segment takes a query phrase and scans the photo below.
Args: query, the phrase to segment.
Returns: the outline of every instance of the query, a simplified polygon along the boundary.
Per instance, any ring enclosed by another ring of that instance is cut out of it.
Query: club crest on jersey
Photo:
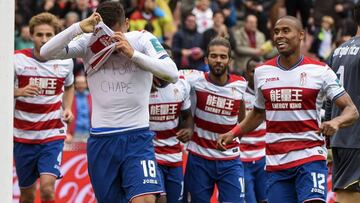
[[[53,66],[53,70],[56,72],[58,72],[59,68],[59,65],[58,64],[54,64]]]
[[[307,74],[304,72],[303,71],[300,75],[300,86],[304,86],[306,84],[307,80]]]

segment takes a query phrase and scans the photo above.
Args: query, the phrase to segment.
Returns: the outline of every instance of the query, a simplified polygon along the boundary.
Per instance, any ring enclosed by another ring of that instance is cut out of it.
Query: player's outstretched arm
[[[83,50],[79,50],[79,46],[73,46],[69,47],[68,44],[77,36],[83,33],[93,32],[95,25],[101,21],[101,15],[95,12],[89,17],[85,19],[78,23],[76,23],[59,33],[51,39],[44,45],[41,48],[40,52],[40,56],[48,60],[53,59],[61,59],[81,57]]]
[[[115,32],[112,38],[116,43],[116,50],[120,53],[128,57],[141,68],[152,73],[157,77],[163,80],[174,83],[178,80],[178,71],[176,65],[171,58],[167,55],[165,50],[161,46],[159,42],[158,44],[160,50],[160,46],[164,53],[164,57],[158,58],[149,54],[145,54],[135,50],[133,48],[125,37],[123,33],[119,32]],[[149,33],[144,33],[141,39],[139,39],[139,43],[143,45],[144,49],[149,49],[144,51],[149,53],[153,46],[150,41],[157,39]]]
[[[236,125],[233,129],[228,132],[224,134],[220,134],[218,139],[217,142],[217,148],[220,150],[226,150],[226,145],[232,143],[233,139],[236,137],[240,137],[240,138],[245,134],[250,132],[257,128],[263,121],[265,118],[265,110],[254,107],[254,109],[248,114],[246,116],[242,122]]]
[[[357,109],[347,92],[345,94],[335,100],[335,103],[342,111],[340,115],[332,119],[332,120],[321,123],[319,131],[319,133],[323,133],[324,135],[331,136],[335,134],[339,128],[347,127],[355,123],[355,121],[359,118],[359,114]]]

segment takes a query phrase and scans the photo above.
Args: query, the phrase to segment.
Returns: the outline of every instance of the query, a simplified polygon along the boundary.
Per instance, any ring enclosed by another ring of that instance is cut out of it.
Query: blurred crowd
[[[292,15],[300,18],[306,32],[306,38],[302,46],[303,54],[325,61],[336,47],[356,34],[356,25],[351,19],[351,11],[357,0],[118,0],[123,4],[126,11],[126,15],[129,20],[129,31],[146,30],[153,33],[161,42],[170,46],[173,52],[173,58],[179,69],[196,69],[208,72],[208,68],[203,59],[206,47],[210,40],[217,36],[222,36],[229,40],[233,51],[232,62],[229,68],[232,73],[243,74],[248,60],[255,56],[266,60],[275,56],[277,52],[271,42],[271,29],[278,17],[286,15]],[[31,17],[41,12],[49,12],[59,17],[64,28],[90,16],[98,4],[107,0],[16,0],[15,15],[15,50],[33,47],[30,37],[28,22]],[[86,137],[90,124],[91,106],[86,84],[86,77],[84,77],[82,61],[74,58],[74,73],[76,77],[76,93],[73,111],[77,118],[73,125],[69,127],[69,133],[81,139]]]

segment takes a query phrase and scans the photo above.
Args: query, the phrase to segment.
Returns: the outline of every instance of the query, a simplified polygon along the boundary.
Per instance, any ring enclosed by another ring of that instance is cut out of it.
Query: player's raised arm
[[[40,52],[40,56],[48,60],[53,59],[59,59],[72,58],[81,57],[85,49],[82,49],[82,45],[85,44],[80,42],[70,46],[69,44],[75,37],[83,33],[88,33],[93,32],[95,25],[101,21],[101,16],[95,12],[89,17],[85,19],[78,23],[72,25],[55,36],[44,45],[41,48]]]
[[[125,37],[124,33],[120,32],[116,32],[112,38],[117,41],[116,50],[128,57],[141,68],[152,73],[157,77],[163,80],[174,83],[178,80],[178,71],[176,66],[172,59],[168,55],[164,49],[155,37],[151,34],[147,32],[142,33],[142,35],[139,40],[139,44],[143,47],[144,53],[136,50],[132,47]]]

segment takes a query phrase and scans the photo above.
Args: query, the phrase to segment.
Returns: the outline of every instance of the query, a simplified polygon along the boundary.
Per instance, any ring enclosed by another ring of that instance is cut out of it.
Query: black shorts
[[[332,179],[332,190],[335,191],[340,189],[345,190],[356,192],[360,192],[360,149],[351,149],[332,147],[333,158]]]

